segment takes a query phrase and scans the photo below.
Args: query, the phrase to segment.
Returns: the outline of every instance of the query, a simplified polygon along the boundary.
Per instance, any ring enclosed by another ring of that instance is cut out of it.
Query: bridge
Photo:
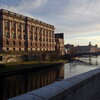
[[[100,52],[83,52],[85,53],[80,53],[68,54],[65,55],[65,58],[68,59],[75,57],[86,56],[96,56],[100,55]]]

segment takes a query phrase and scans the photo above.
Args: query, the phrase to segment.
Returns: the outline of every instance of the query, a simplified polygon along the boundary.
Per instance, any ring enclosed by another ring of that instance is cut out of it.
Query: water
[[[61,64],[53,66],[49,66],[42,68],[34,70],[28,70],[24,72],[19,72],[19,73],[6,76],[0,77],[0,100],[8,100],[6,99],[10,98],[23,94],[27,92],[32,91],[38,88],[40,88],[55,82],[58,81],[69,78],[70,77],[86,72],[97,68],[100,67],[100,56],[96,57],[94,56],[92,56],[87,57],[82,57],[77,59],[79,60],[72,61],[72,62],[60,65]]]
[[[64,79],[77,75],[91,70],[95,69],[100,67],[100,56],[89,56],[85,57],[82,57],[78,58],[78,60],[73,61],[64,65]]]

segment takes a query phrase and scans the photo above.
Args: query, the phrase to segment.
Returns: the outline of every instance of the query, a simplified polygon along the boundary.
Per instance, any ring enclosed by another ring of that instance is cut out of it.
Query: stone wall
[[[5,54],[7,55],[1,55],[0,58],[0,63],[14,62],[18,62],[27,61],[34,61],[32,60],[36,61],[34,60],[39,60],[39,57],[38,56],[30,55],[11,55],[7,54],[9,55]]]
[[[16,97],[8,100],[99,100],[100,98],[100,68],[94,70],[78,75],[71,78],[66,79],[62,81],[58,81],[52,84],[42,88],[29,92],[20,96],[19,96]]]

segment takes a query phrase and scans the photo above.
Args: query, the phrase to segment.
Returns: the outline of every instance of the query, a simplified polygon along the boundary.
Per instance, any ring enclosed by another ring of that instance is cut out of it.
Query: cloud
[[[32,13],[39,9],[42,5],[43,7],[43,4],[47,1],[45,0],[27,0],[29,1],[25,0],[20,0],[20,3],[19,4],[15,6],[16,5],[11,5],[11,6],[3,4],[0,4],[0,8],[8,9],[9,10],[19,13],[26,15],[32,16]]]
[[[9,6],[9,5],[2,3],[0,5],[1,8],[5,8],[10,10],[13,11],[29,16],[34,17],[37,19],[44,21],[51,24],[55,25],[56,29],[56,32],[64,32],[65,34],[65,39],[69,39],[67,38],[71,36],[75,38],[76,38],[81,34],[87,34],[87,33],[91,35],[93,33],[98,34],[96,33],[100,33],[100,0],[27,0],[20,0],[20,2],[18,4],[14,5],[13,4]],[[74,42],[75,40],[77,44],[77,42],[75,39]],[[80,41],[81,43],[83,42],[81,41]],[[12,0],[8,0],[10,1]],[[87,40],[88,42],[88,39]]]

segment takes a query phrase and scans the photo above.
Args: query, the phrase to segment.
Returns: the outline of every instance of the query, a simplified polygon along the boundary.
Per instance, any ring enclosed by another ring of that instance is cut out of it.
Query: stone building
[[[90,45],[84,46],[79,46],[75,47],[76,52],[79,53],[84,53],[93,52],[97,52],[98,50],[98,46],[97,45],[93,46],[90,41],[89,44]]]
[[[7,10],[1,9],[0,12],[0,52],[4,51],[8,52],[9,51],[55,51],[55,39],[54,30],[55,30],[54,26],[43,22],[32,18],[28,17],[15,13],[12,12]]]
[[[59,54],[64,55],[65,51],[64,53],[64,33],[56,33],[55,35],[55,39],[56,47],[55,45],[56,52],[59,52]]]
[[[14,58],[14,62],[17,58],[20,60],[19,58],[25,54],[25,55],[31,57],[32,55],[32,61],[33,59],[34,53],[39,53],[39,54],[43,51],[45,53],[52,52],[50,53],[58,51],[62,54],[64,54],[64,49],[63,51],[64,46],[64,42],[63,35],[62,33],[57,35],[54,34],[55,29],[54,26],[41,21],[37,20],[33,18],[27,17],[20,14],[15,13],[4,9],[0,9],[0,55],[0,61],[2,61],[2,58],[4,62],[8,61],[7,59],[9,58],[9,62],[11,60],[10,58]],[[33,54],[31,55],[29,54],[33,52]],[[3,53],[6,53],[6,55],[3,55]],[[12,51],[13,53],[11,53]],[[14,53],[14,55],[12,54]]]

